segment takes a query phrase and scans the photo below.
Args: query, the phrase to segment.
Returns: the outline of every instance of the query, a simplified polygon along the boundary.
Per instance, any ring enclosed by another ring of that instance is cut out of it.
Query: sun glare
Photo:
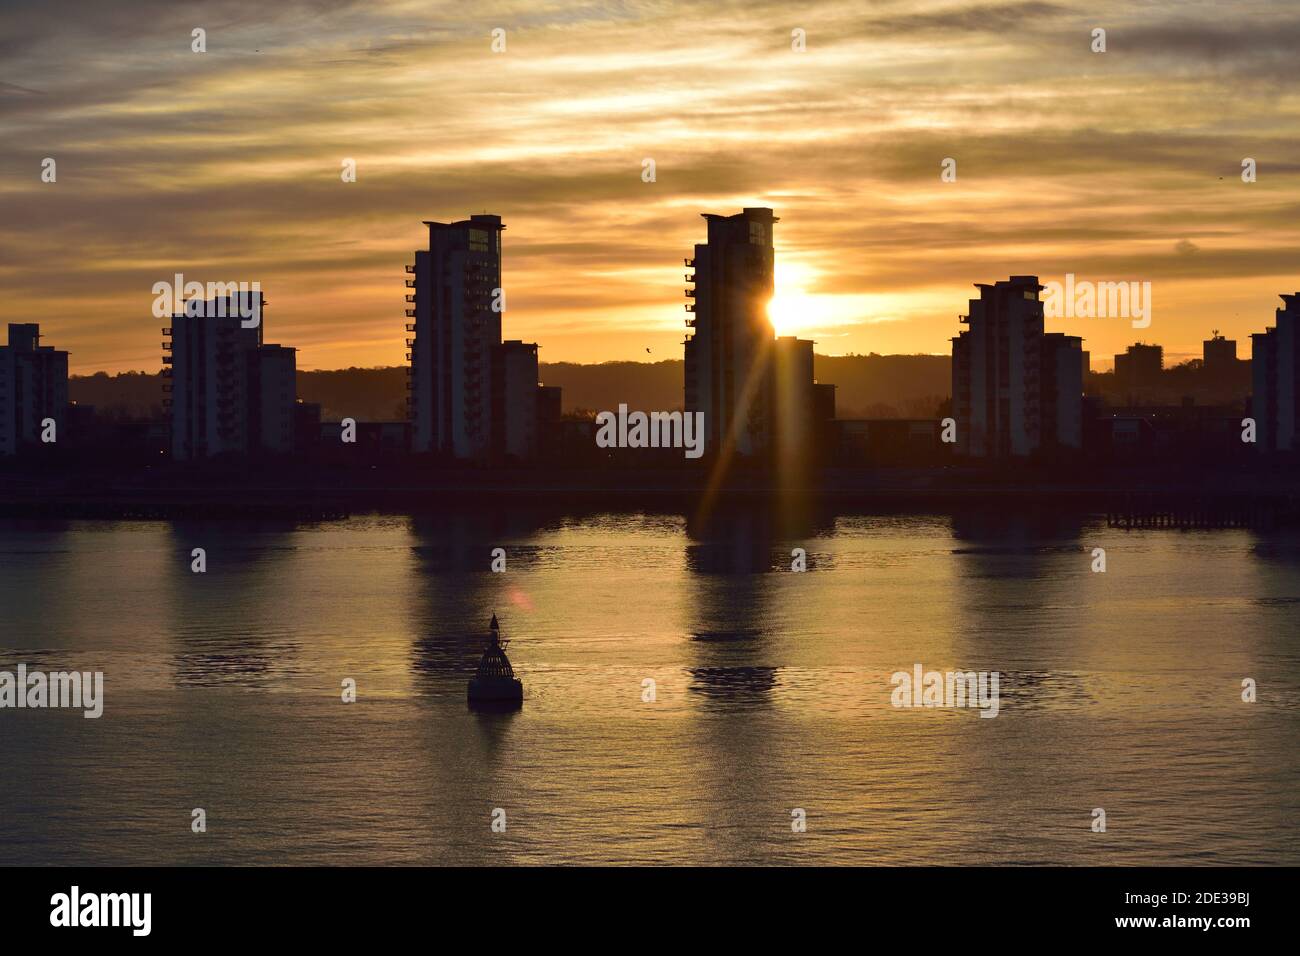
[[[817,313],[819,307],[816,297],[809,293],[816,273],[810,267],[797,263],[787,263],[778,258],[775,266],[774,285],[774,295],[767,307],[768,316],[775,329],[777,335],[797,335],[817,325],[820,319]]]

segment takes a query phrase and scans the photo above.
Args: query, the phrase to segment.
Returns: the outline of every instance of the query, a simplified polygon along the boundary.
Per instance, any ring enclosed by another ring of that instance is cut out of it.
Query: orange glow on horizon
[[[589,6],[580,18],[557,8],[504,11],[509,47],[494,54],[475,10],[441,9],[437,26],[407,0],[377,0],[342,17],[319,11],[305,28],[291,16],[234,17],[202,58],[174,41],[182,14],[116,44],[121,57],[105,57],[93,23],[32,22],[36,35],[6,55],[4,141],[24,145],[33,174],[0,180],[0,267],[11,321],[40,321],[47,343],[69,351],[73,374],[161,368],[150,287],[178,272],[199,281],[259,281],[268,296],[267,340],[297,348],[300,369],[404,364],[404,266],[427,238],[421,222],[492,212],[504,218],[505,336],[540,343],[542,362],[682,358],[682,260],[705,234],[699,212],[727,214],[758,204],[776,210],[776,290],[767,311],[777,334],[815,339],[818,353],[946,353],[975,284],[1023,274],[1151,281],[1156,311],[1144,338],[1162,344],[1169,361],[1196,355],[1214,327],[1248,351],[1251,334],[1272,323],[1278,293],[1296,290],[1294,176],[1287,165],[1298,121],[1268,92],[1290,79],[1288,60],[1225,47],[1205,70],[1192,50],[1162,51],[1120,61],[1091,54],[1068,10],[1040,10],[1030,32],[1016,32],[983,0],[899,0],[884,10],[836,0],[813,4],[806,51],[792,51],[783,7]],[[1097,368],[1137,338],[1128,323],[1093,321],[1053,327],[1083,337]],[[1119,6],[1128,29],[1213,29],[1211,15]],[[1289,22],[1285,6],[1265,4],[1251,14],[1259,37]],[[43,155],[59,158],[57,184],[39,180]],[[1241,182],[1241,155],[1259,161],[1258,182]],[[940,161],[956,157],[957,181],[940,182]],[[343,160],[356,160],[356,182],[340,180]],[[654,181],[642,179],[645,158],[656,162]],[[1134,130],[1152,149],[1134,152]]]

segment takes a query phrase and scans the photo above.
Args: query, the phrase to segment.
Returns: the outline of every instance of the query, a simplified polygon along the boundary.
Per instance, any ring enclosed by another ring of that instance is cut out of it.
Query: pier
[[[1297,512],[1296,501],[1288,496],[1202,495],[1154,493],[1146,494],[1130,493],[1112,502],[1107,509],[1107,523],[1109,527],[1125,529],[1172,529],[1179,530],[1245,528],[1264,530],[1295,523]]]

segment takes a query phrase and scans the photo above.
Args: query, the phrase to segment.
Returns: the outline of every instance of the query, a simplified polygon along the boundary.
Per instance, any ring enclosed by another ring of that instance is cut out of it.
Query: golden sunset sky
[[[1166,346],[1166,364],[1196,355],[1213,327],[1239,340],[1239,355],[1249,357],[1249,334],[1271,324],[1278,293],[1300,290],[1300,89],[1296,71],[1300,9],[1295,3],[1135,2],[719,2],[431,3],[402,0],[287,0],[4,2],[0,10],[0,322],[39,321],[49,344],[70,350],[73,373],[161,368],[161,322],[152,316],[153,284],[179,272],[196,281],[259,281],[267,298],[267,340],[298,347],[300,369],[403,364],[405,265],[427,238],[422,222],[490,212],[504,217],[505,336],[540,342],[542,361],[681,358],[684,259],[705,233],[701,213],[771,205],[777,212],[777,329],[815,339],[822,354],[946,352],[974,283],[1018,274],[1152,282],[1153,324],[1139,332],[1123,319],[1054,319],[1048,328],[1082,335],[1097,368],[1138,338]],[[57,160],[57,183],[40,181],[43,158]],[[957,182],[940,182],[943,158],[957,160]],[[1258,161],[1258,182],[1242,183],[1243,158]],[[358,182],[341,182],[343,159],[356,159]],[[207,53],[191,52],[192,29],[205,29]],[[1091,52],[1093,29],[1106,29],[1106,53]],[[641,181],[645,158],[656,161],[656,183]],[[492,52],[493,29],[505,29],[506,51]],[[806,31],[806,51],[792,50],[792,30]]]

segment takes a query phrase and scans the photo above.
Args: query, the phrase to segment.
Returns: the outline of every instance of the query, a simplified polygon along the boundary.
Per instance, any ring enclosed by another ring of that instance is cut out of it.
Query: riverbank
[[[1127,525],[1215,526],[1219,523],[1250,526],[1290,523],[1300,518],[1300,481],[1278,472],[1136,468],[1067,472],[1027,468],[1014,471],[952,466],[932,469],[825,470],[815,482],[786,486],[759,472],[738,473],[712,488],[704,471],[596,470],[415,469],[394,466],[359,469],[178,468],[165,465],[134,470],[66,474],[0,473],[0,517],[155,519],[218,517],[285,517],[306,520],[330,520],[368,512],[433,512],[462,507],[480,507],[694,511],[737,505],[783,508],[826,507],[863,513],[902,511],[999,510],[1043,507],[1094,514],[1127,515]]]

